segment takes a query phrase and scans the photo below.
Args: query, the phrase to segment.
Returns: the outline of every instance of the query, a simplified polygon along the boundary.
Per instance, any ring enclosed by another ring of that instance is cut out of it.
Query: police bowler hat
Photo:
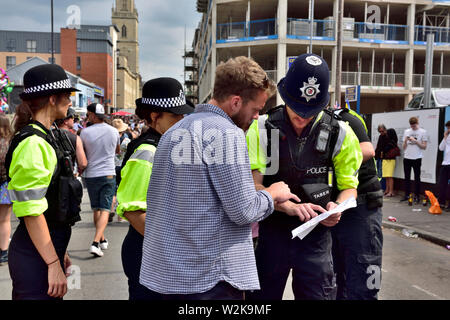
[[[148,110],[156,112],[168,112],[176,114],[183,114],[192,113],[195,107],[194,107],[193,103],[186,99],[182,86],[176,79],[164,77],[150,80],[145,83],[142,92],[142,98],[136,99],[136,106],[148,109]]]
[[[328,105],[330,97],[328,90],[329,86],[329,69],[327,63],[321,57],[314,54],[303,54],[298,56],[289,69],[285,77],[278,82],[278,90],[282,99],[296,114],[305,119],[310,118],[316,115]]]
[[[61,66],[54,64],[45,64],[37,66],[30,69],[25,73],[23,78],[24,90],[20,95],[20,98],[25,100],[40,97],[50,96],[50,95],[67,92],[81,91],[80,90],[73,88],[69,79],[65,71]]]

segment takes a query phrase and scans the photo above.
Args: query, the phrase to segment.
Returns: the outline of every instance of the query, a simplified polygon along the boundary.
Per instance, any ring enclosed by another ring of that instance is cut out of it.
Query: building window
[[[125,38],[127,37],[127,29],[125,25],[123,25],[122,28],[122,37]]]
[[[11,52],[15,52],[16,50],[16,40],[14,39],[8,39],[7,42],[7,51]]]
[[[7,56],[6,59],[6,69],[8,69],[15,66],[16,64],[16,57],[14,56]]]
[[[36,51],[36,40],[27,40],[27,52],[30,52],[35,53]]]
[[[81,52],[81,40],[79,39],[77,39],[77,52]]]
[[[126,11],[127,9],[127,0],[123,0],[122,5],[122,11]]]
[[[76,61],[77,63],[77,70],[80,70],[81,68],[81,57],[77,57]]]

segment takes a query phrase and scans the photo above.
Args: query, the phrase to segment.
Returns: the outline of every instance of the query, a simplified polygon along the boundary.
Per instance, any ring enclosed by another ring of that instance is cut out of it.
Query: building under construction
[[[351,86],[361,85],[360,113],[371,113],[403,109],[414,94],[423,91],[425,66],[426,36],[430,33],[434,34],[434,50],[432,88],[450,88],[450,63],[444,63],[450,61],[450,1],[414,0],[367,1],[357,0],[345,0],[343,11],[341,94],[341,104],[344,100],[345,89]],[[197,0],[197,10],[203,14],[192,47],[193,60],[197,64],[192,78],[199,102],[205,102],[211,97],[216,65],[229,58],[242,55],[251,57],[261,65],[275,82],[285,76],[291,58],[309,51],[312,20],[312,52],[325,58],[330,68],[330,91],[333,101],[337,100],[334,93],[336,74],[338,0],[314,0],[313,20],[311,19],[310,7],[312,0]],[[283,103],[278,95],[269,101],[270,106]]]

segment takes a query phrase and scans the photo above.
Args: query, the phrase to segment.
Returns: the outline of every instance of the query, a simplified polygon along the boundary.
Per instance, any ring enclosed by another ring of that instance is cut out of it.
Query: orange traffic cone
[[[429,212],[431,214],[442,214],[442,210],[441,209],[438,201],[432,192],[426,190],[425,193],[428,197],[430,199],[431,205]]]

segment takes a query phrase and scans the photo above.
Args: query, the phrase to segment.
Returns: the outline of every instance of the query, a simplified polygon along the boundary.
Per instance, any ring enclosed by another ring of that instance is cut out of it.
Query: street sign
[[[347,87],[345,91],[345,99],[349,101],[350,102],[357,101],[357,86],[350,86],[352,87]]]

